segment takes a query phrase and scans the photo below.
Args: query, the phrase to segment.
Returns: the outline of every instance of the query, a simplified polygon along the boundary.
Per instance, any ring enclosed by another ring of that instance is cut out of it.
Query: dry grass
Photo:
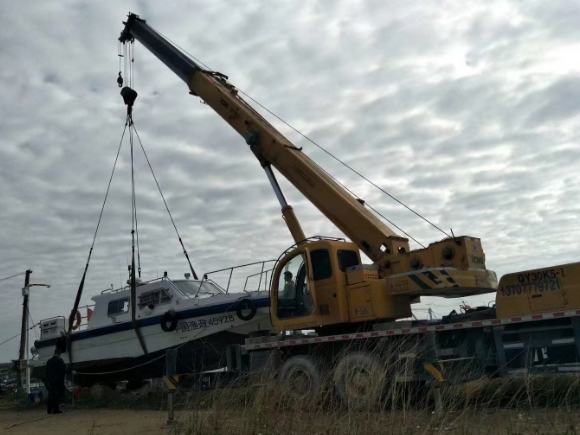
[[[550,377],[532,376],[503,379],[481,378],[481,370],[477,365],[462,367],[460,372],[446,372],[449,383],[441,384],[395,382],[417,372],[417,366],[412,359],[396,359],[393,355],[410,354],[412,350],[408,343],[401,342],[397,349],[388,348],[373,356],[376,360],[386,362],[364,379],[362,390],[371,391],[372,400],[346,400],[337,393],[336,363],[345,353],[336,356],[335,361],[326,360],[331,366],[321,370],[320,385],[313,394],[298,393],[293,382],[282,382],[278,376],[279,366],[274,359],[269,368],[255,375],[249,384],[233,385],[207,392],[183,389],[175,391],[175,408],[181,411],[181,420],[172,430],[175,435],[260,435],[283,434],[317,435],[434,434],[442,433],[463,435],[504,434],[560,435],[580,434],[580,377],[563,375]],[[156,389],[145,389],[134,393],[115,391],[103,387],[93,389],[76,403],[77,407],[94,408],[101,407],[164,410],[167,405],[167,392]],[[313,355],[307,357],[317,364],[322,358]],[[464,382],[469,377],[480,379]],[[440,395],[440,403],[434,399]]]
[[[276,383],[267,383],[257,388],[230,388],[197,395],[195,400],[189,399],[189,406],[195,408],[174,433],[186,435],[259,435],[276,434],[373,435],[377,434],[409,435],[442,433],[467,435],[476,434],[544,434],[559,435],[580,433],[580,390],[577,378],[560,377],[556,378],[524,378],[508,380],[484,380],[441,388],[443,407],[440,411],[435,410],[432,398],[433,390],[420,392],[425,395],[420,398],[412,397],[413,391],[407,391],[410,397],[393,400],[393,391],[387,391],[377,410],[353,411],[331,395],[328,388],[310,401],[293,402],[286,396],[283,385]]]
[[[501,434],[511,435],[522,434],[538,435],[543,434],[559,435],[579,433],[578,418],[575,414],[554,410],[544,410],[533,412],[514,412],[498,410],[466,410],[462,412],[447,411],[441,415],[424,411],[379,413],[369,413],[302,411],[266,412],[254,409],[238,410],[226,410],[220,409],[213,412],[201,411],[192,412],[175,433],[187,435],[206,435],[210,434],[229,435],[303,434],[346,435],[384,435],[388,434],[397,435],[437,434],[441,433],[466,435]]]
[[[487,379],[441,388],[443,407],[441,411],[434,409],[433,389],[390,389],[385,391],[378,407],[372,410],[355,411],[336,398],[330,385],[326,385],[316,397],[294,402],[281,383],[269,380],[256,387],[230,387],[208,392],[177,390],[175,404],[181,415],[179,424],[170,430],[175,435],[272,435],[276,434],[325,435],[361,435],[390,434],[394,435],[441,434],[481,435],[486,434],[504,434],[508,435],[541,434],[560,435],[580,434],[580,380],[576,377],[528,377],[513,379]],[[146,389],[137,393],[123,392],[102,388],[95,390],[98,394],[86,394],[75,405],[81,408],[93,408],[166,409],[166,392]]]

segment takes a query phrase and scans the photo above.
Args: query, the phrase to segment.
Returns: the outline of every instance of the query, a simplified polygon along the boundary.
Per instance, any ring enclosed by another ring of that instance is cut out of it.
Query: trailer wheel
[[[338,363],[335,368],[333,375],[336,392],[341,400],[350,408],[355,410],[370,409],[377,407],[380,403],[385,380],[385,373],[380,364],[370,355],[366,353],[358,352],[345,355]]]
[[[311,357],[299,355],[290,358],[283,364],[280,370],[280,381],[285,394],[292,400],[298,402],[303,402],[314,399],[320,391],[321,383],[321,376],[320,371],[316,363]]]

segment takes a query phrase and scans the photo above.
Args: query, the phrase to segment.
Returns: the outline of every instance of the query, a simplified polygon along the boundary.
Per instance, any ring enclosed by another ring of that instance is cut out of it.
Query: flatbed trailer
[[[323,383],[330,380],[340,398],[347,401],[356,400],[358,404],[378,399],[379,390],[391,384],[454,384],[483,378],[540,375],[574,374],[580,372],[580,310],[557,311],[504,318],[490,318],[496,311],[492,308],[443,317],[442,321],[392,322],[372,331],[322,336],[307,334],[249,338],[245,345],[230,345],[226,350],[227,369],[222,372],[206,373],[200,376],[201,389],[210,389],[243,379],[262,379],[260,373],[271,369],[277,382],[285,383],[284,389],[296,398],[316,393]],[[295,391],[298,385],[306,385],[299,379],[307,380],[308,390]]]
[[[499,376],[514,374],[545,372],[547,367],[556,367],[545,363],[550,357],[568,367],[572,364],[577,364],[578,370],[558,369],[557,372],[580,371],[580,310],[569,310],[497,319],[486,319],[449,323],[416,321],[405,327],[339,335],[321,336],[289,337],[285,339],[273,338],[255,338],[246,340],[247,344],[240,346],[240,353],[247,356],[260,351],[276,349],[285,349],[290,353],[314,346],[319,346],[328,343],[339,343],[348,344],[391,337],[412,336],[435,338],[435,346],[433,350],[441,363],[454,358],[482,358],[481,354],[474,354],[468,351],[473,347],[478,348],[483,344],[493,344],[483,348],[495,357],[491,360],[485,359]],[[564,352],[553,352],[557,349],[564,349]],[[407,322],[391,322],[395,324]]]

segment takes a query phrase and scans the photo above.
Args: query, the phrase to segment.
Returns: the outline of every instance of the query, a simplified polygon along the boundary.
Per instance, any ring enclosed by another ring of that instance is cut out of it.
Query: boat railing
[[[79,326],[75,331],[75,332],[86,329],[89,323],[90,319],[89,310],[91,310],[91,316],[93,311],[95,304],[90,304],[83,306],[79,306],[77,310],[81,315],[81,322]],[[56,316],[49,318],[40,320],[41,329],[44,323],[53,320],[59,319],[63,319],[64,328],[68,328],[68,319],[64,316]],[[84,316],[81,310],[85,310],[85,314]]]
[[[209,275],[213,275],[221,273],[225,273],[228,277],[226,287],[221,286],[219,287],[225,290],[226,294],[229,292],[235,272],[243,268],[256,267],[260,267],[260,271],[258,272],[247,275],[244,284],[243,291],[248,293],[248,282],[253,278],[257,277],[258,281],[258,292],[262,286],[262,281],[264,284],[264,290],[268,290],[268,274],[271,276],[273,269],[266,265],[274,263],[278,260],[264,260],[226,268],[220,269],[205,273],[200,284],[200,290],[203,282],[211,282],[217,285],[217,283],[213,280],[208,278]]]
[[[80,307],[79,308],[79,313],[81,309],[85,309],[86,313],[85,317],[81,315],[81,323],[77,329],[76,331],[84,330],[87,329],[88,325],[90,321],[90,318],[92,315],[93,308],[95,307],[95,304],[89,304],[91,305],[87,305]],[[91,310],[91,315],[89,315],[89,310]]]
[[[114,288],[113,284],[110,285],[112,286],[102,291],[101,290],[101,294],[110,293],[114,293],[130,289],[130,285],[123,286],[119,288],[115,289]],[[169,278],[165,276],[157,278],[148,280],[140,282],[141,281],[137,281],[137,287],[154,282],[159,281],[166,280]]]
[[[270,273],[270,277],[274,268],[272,268],[267,270],[263,270],[254,274],[248,275],[245,282],[243,291],[245,292],[254,291],[260,291],[261,289],[262,281],[264,284],[264,290],[267,291],[268,289],[268,273]],[[257,290],[248,290],[247,286],[250,279],[251,278],[255,277],[257,276],[259,277],[258,286]]]

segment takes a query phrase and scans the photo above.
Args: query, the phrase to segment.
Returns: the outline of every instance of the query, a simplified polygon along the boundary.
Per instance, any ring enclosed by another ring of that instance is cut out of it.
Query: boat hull
[[[226,366],[225,351],[228,345],[243,344],[246,336],[226,331],[222,331],[201,339],[189,341],[183,344],[160,350],[136,357],[116,357],[78,362],[74,364],[75,375],[72,379],[75,385],[88,387],[97,383],[104,384],[126,381],[137,384],[145,379],[159,378],[165,375],[166,365],[165,355],[168,349],[177,349],[176,373],[199,373],[203,371],[216,369]],[[44,380],[45,376],[44,364],[33,367],[32,377]]]
[[[198,373],[205,370],[214,370],[225,366],[224,356],[227,345],[242,344],[249,334],[259,331],[270,331],[272,327],[268,308],[269,304],[267,297],[253,300],[257,310],[251,319],[246,318],[236,311],[235,304],[228,304],[228,310],[224,311],[222,306],[184,311],[176,313],[177,321],[174,330],[167,330],[167,323],[162,327],[163,320],[162,315],[138,321],[139,330],[143,339],[146,351],[142,348],[131,322],[122,322],[103,327],[76,332],[71,335],[71,349],[61,355],[66,364],[71,363],[71,353],[75,372],[74,381],[75,385],[88,386],[97,382],[104,383],[123,381],[135,381],[163,376],[165,364],[164,356],[167,349],[178,349],[178,373]],[[40,340],[35,343],[39,358],[32,361],[34,378],[44,379],[44,364],[53,355],[57,344],[57,338]]]

